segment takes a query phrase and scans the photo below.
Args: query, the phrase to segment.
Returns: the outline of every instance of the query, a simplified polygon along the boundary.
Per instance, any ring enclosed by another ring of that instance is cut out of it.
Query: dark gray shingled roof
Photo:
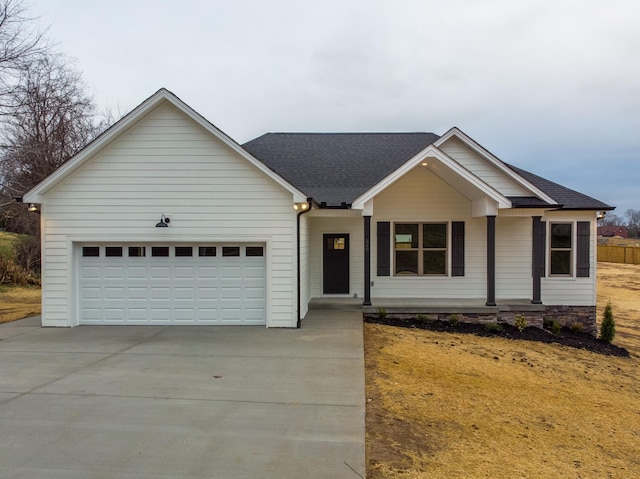
[[[349,205],[357,198],[422,150],[437,140],[439,136],[433,133],[268,133],[241,145],[252,155],[315,201],[331,206]],[[606,210],[613,208],[597,200],[505,163],[511,169],[554,199],[559,207],[570,209]],[[537,207],[549,205],[541,199],[534,197],[510,197],[514,207]]]
[[[562,205],[562,209],[595,210],[613,210],[614,208],[598,200],[553,182],[515,166],[502,162],[509,168],[554,199],[558,204]]]
[[[328,206],[339,206],[343,203],[350,203],[440,137],[432,133],[268,133],[242,145],[251,154],[310,197],[319,202],[326,202]]]

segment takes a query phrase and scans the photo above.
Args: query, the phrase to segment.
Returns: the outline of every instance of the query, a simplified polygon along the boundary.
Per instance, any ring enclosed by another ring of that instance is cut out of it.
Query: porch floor
[[[496,300],[497,306],[485,306],[486,299],[481,298],[465,299],[454,299],[398,298],[371,298],[372,306],[362,306],[363,298],[339,297],[315,297],[309,304],[309,309],[339,309],[360,310],[364,313],[376,313],[379,308],[385,308],[388,313],[494,313],[510,311],[544,311],[546,306],[539,304],[532,304],[530,299],[518,299]]]

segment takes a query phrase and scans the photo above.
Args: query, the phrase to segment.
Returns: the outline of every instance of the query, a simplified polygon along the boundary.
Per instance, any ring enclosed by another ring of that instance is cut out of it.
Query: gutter
[[[300,234],[300,220],[301,216],[311,211],[312,207],[312,198],[307,198],[307,202],[308,208],[297,213],[296,222],[297,255],[297,324],[296,328],[301,328],[301,320],[302,322],[301,313],[301,257]]]

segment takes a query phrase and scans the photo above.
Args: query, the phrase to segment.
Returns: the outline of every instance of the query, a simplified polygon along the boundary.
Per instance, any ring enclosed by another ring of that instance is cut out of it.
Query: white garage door
[[[226,244],[208,245],[141,245],[137,244],[107,245],[86,244],[78,246],[79,278],[78,284],[80,324],[218,324],[222,325],[243,324],[247,325],[266,324],[265,302],[266,284],[265,245]]]

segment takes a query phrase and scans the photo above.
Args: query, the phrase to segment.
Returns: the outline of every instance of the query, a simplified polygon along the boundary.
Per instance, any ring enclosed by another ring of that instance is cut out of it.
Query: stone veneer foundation
[[[405,319],[414,318],[419,314],[425,315],[428,320],[448,321],[452,315],[456,315],[460,322],[476,324],[495,323],[506,323],[515,326],[515,317],[519,315],[525,316],[528,326],[542,328],[545,320],[557,320],[560,325],[568,328],[579,322],[582,326],[581,331],[597,336],[596,311],[596,306],[545,306],[536,311],[519,311],[515,310],[491,312],[477,312],[459,311],[454,308],[449,312],[431,312],[426,307],[423,313],[418,312],[413,307],[411,312],[402,312],[398,307],[388,308],[386,316],[390,318]],[[364,317],[377,318],[380,314],[368,311],[364,313]]]

